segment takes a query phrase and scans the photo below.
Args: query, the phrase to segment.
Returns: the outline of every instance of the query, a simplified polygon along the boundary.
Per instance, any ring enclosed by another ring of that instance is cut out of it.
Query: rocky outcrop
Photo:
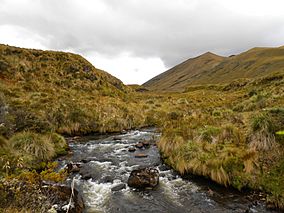
[[[141,169],[133,170],[130,175],[127,182],[129,187],[133,187],[139,189],[153,188],[157,186],[159,182],[159,173],[157,169],[151,168],[145,168]]]

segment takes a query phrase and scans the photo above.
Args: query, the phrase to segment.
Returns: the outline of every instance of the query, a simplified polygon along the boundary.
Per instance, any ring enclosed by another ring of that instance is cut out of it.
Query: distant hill
[[[176,66],[161,74],[155,77],[143,84],[143,86],[151,90],[164,91],[181,91],[192,82],[192,78],[207,70],[210,70],[221,62],[226,58],[214,54],[212,53],[208,52],[195,58],[189,59]]]
[[[254,78],[264,76],[276,72],[284,72],[284,46],[277,48],[254,48],[240,54],[229,57],[223,57],[210,53],[206,53],[198,57],[190,59],[157,76],[142,85],[153,91],[183,91],[187,86],[208,84],[227,83],[242,78]]]

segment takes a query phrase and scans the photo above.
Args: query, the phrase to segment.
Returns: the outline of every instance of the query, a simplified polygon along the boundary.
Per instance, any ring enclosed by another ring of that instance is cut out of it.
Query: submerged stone
[[[111,191],[119,191],[126,188],[126,184],[125,183],[122,183],[118,184],[111,188]]]

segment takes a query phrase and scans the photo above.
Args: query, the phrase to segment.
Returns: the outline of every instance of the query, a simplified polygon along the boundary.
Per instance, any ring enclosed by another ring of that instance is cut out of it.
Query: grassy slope
[[[163,123],[162,132],[162,137],[158,145],[166,162],[182,174],[191,173],[207,177],[218,183],[226,186],[230,185],[241,190],[246,187],[269,192],[268,200],[276,206],[284,209],[284,171],[283,167],[284,157],[284,137],[276,134],[276,132],[284,129],[284,72],[280,74],[273,75],[251,80],[246,80],[220,85],[205,85],[198,87],[188,88],[188,92],[181,94],[175,94],[171,104],[176,105],[176,110],[170,113],[172,115]]]
[[[155,91],[173,91],[171,92],[183,91],[185,87],[191,83],[191,79],[203,72],[211,69],[217,65],[225,59],[225,58],[214,54],[209,52],[195,58],[191,58],[163,73],[157,76],[143,84],[146,88]]]
[[[96,131],[102,132],[111,131],[118,131],[124,128],[130,128],[134,125],[142,125],[143,121],[129,121],[128,117],[132,114],[126,114],[126,101],[130,91],[128,87],[124,86],[121,81],[103,71],[97,69],[93,66],[81,56],[69,53],[23,49],[0,45],[0,90],[2,106],[7,112],[3,114],[2,119],[5,124],[1,127],[2,134],[9,136],[15,132],[26,130],[33,130],[38,132],[55,131],[62,133],[71,134],[86,133]],[[109,113],[106,119],[106,113]]]
[[[226,58],[219,57],[211,54],[203,55],[185,62],[176,66],[168,71],[152,79],[143,85],[154,91],[183,91],[187,86],[194,85],[226,83],[243,78],[254,78],[264,76],[276,72],[284,72],[284,47],[280,47],[278,48],[254,48],[238,55]],[[208,63],[210,58],[215,59]]]

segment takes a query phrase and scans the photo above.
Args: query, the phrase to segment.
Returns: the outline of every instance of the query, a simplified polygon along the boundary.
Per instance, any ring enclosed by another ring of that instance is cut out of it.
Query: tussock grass
[[[28,132],[22,132],[14,135],[10,140],[11,145],[13,149],[17,150],[31,156],[35,159],[40,161],[51,160],[55,155],[54,145],[51,141],[49,137],[44,137],[36,133]]]
[[[250,147],[257,150],[262,151],[266,151],[272,149],[272,148],[275,144],[274,127],[273,123],[270,118],[268,114],[264,113],[259,114],[253,117],[251,122],[252,134],[250,143]]]

